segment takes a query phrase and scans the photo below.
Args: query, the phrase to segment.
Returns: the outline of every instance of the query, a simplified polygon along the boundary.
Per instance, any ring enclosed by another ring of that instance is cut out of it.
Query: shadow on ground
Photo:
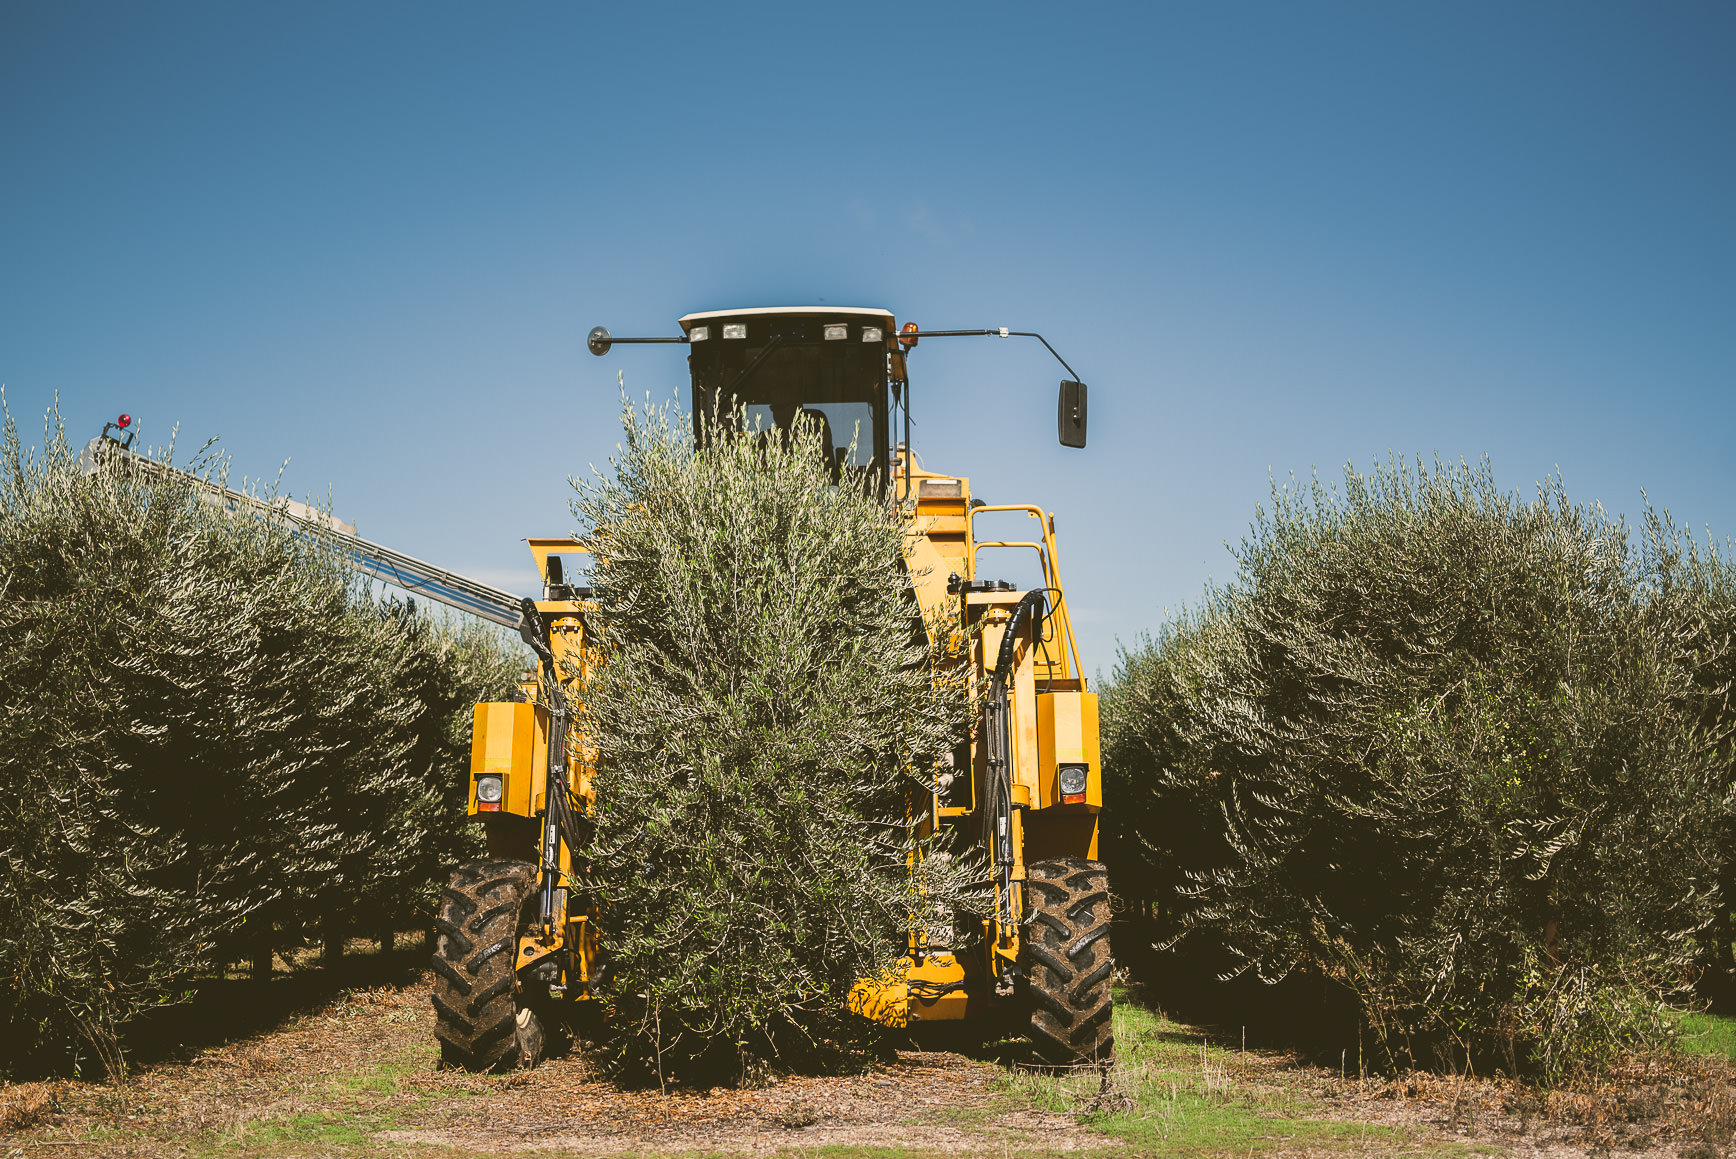
[[[276,971],[269,982],[231,976],[196,979],[183,1002],[149,1011],[130,1026],[123,1042],[133,1065],[185,1061],[205,1048],[274,1033],[295,1017],[324,1008],[350,991],[410,985],[427,969],[428,953],[418,944],[415,949],[401,948],[385,953],[375,949],[346,953],[337,963],[325,966],[313,952],[291,955],[288,971]]]

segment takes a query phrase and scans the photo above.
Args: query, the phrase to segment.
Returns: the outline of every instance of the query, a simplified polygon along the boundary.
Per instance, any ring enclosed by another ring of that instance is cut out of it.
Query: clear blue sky
[[[1274,476],[1365,466],[1388,452],[1491,459],[1503,485],[1527,490],[1558,466],[1573,497],[1634,514],[1643,489],[1693,527],[1736,533],[1732,387],[1736,387],[1736,6],[1724,4],[709,5],[0,3],[0,381],[28,436],[55,395],[80,441],[124,409],[154,442],[179,423],[183,448],[218,434],[243,473],[284,476],[294,493],[323,493],[369,537],[511,588],[531,586],[522,536],[570,531],[566,478],[608,458],[617,436],[617,368],[635,394],[669,395],[685,381],[678,347],[586,353],[586,330],[667,334],[688,310],[815,301],[883,306],[927,326],[1041,329],[1092,386],[1092,445],[1081,454],[1054,446],[1055,364],[1034,343],[926,342],[914,355],[917,449],[930,466],[972,476],[979,496],[1055,508],[1088,669],[1110,669],[1115,648],[1234,570],[1229,553]]]

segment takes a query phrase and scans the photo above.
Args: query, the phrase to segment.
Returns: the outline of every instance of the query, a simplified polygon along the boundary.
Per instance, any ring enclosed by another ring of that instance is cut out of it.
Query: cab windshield
[[[743,433],[768,435],[807,423],[817,427],[829,467],[836,476],[846,467],[871,469],[876,477],[884,474],[888,448],[886,347],[883,341],[863,341],[864,324],[885,333],[890,318],[836,319],[821,317],[751,316],[738,320],[708,318],[706,337],[689,342],[694,414],[704,441],[715,412],[738,413]],[[843,326],[845,337],[835,336]]]
[[[788,431],[794,428],[804,417],[817,426],[827,462],[837,467],[867,467],[873,463],[873,409],[868,404],[849,402],[820,403],[811,401],[784,405],[749,403],[743,413],[745,431],[752,432]]]

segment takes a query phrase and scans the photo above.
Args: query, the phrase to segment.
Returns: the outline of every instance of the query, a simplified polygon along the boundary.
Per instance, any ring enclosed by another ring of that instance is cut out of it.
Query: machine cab
[[[679,319],[689,345],[693,413],[702,442],[716,414],[740,406],[746,430],[788,430],[798,421],[817,422],[834,474],[848,467],[866,470],[870,478],[885,480],[889,463],[889,354],[895,347],[893,314],[881,309],[817,306],[721,310],[689,314]]]

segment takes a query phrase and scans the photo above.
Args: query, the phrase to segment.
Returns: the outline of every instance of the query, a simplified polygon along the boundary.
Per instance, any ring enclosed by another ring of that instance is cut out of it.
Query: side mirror
[[[1064,447],[1082,448],[1086,447],[1087,431],[1087,386],[1082,382],[1063,380],[1060,384],[1057,416],[1059,441]]]

